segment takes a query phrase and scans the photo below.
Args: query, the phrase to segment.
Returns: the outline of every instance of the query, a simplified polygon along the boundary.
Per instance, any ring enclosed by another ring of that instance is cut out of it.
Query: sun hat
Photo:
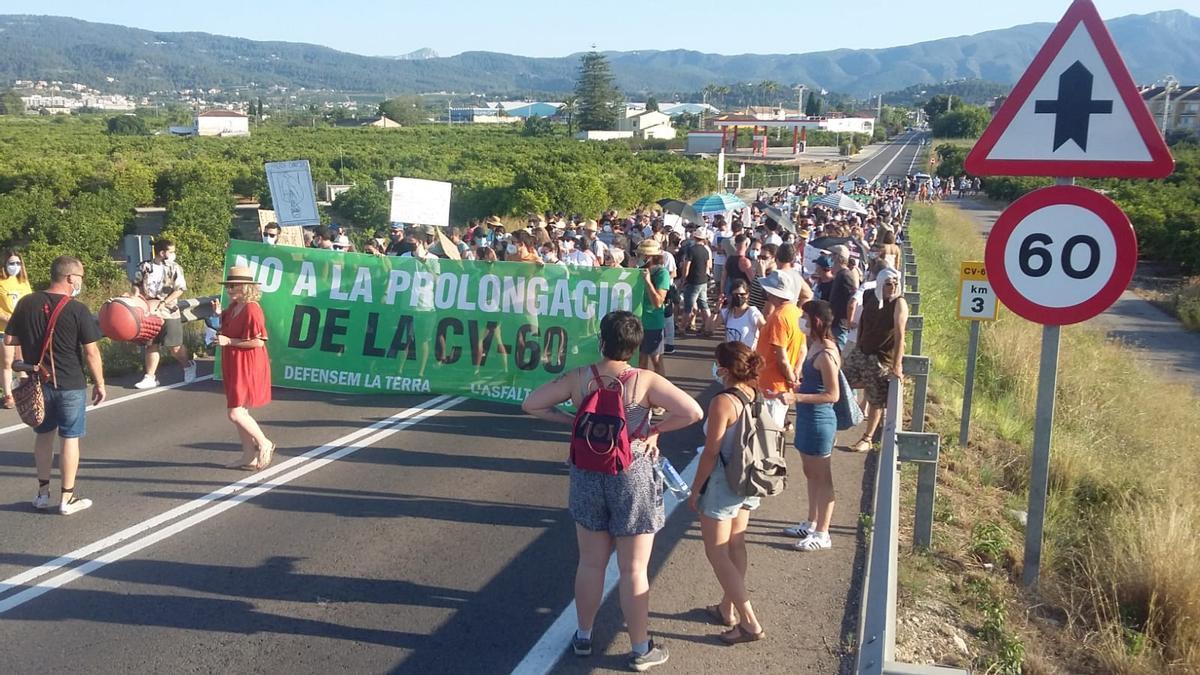
[[[252,273],[251,269],[247,266],[240,266],[236,265],[229,268],[226,279],[218,283],[223,285],[253,284],[257,283]]]
[[[696,227],[691,236],[696,239],[707,240],[710,238],[710,230],[706,227]]]
[[[498,216],[493,215],[489,217],[485,220],[485,224],[490,226],[503,225],[503,223]]]
[[[793,302],[797,299],[799,292],[794,275],[789,272],[781,273],[781,270],[777,270],[759,280],[762,287],[765,292],[779,298]]]
[[[660,243],[653,239],[644,239],[638,246],[637,250],[639,255],[646,257],[650,256],[661,255],[663,251]]]
[[[596,221],[592,219],[589,219],[582,223],[582,229],[586,231],[593,232],[599,231],[598,225]]]

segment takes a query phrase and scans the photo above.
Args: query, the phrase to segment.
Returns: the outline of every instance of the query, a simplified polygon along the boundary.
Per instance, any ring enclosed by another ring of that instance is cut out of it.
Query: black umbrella
[[[848,237],[823,236],[807,243],[817,249],[828,250],[833,246],[838,245],[844,245],[851,239]]]
[[[694,224],[702,223],[703,219],[691,204],[679,200],[669,199],[662,199],[657,202],[662,208],[665,213],[671,213],[677,215]]]
[[[776,207],[767,207],[764,212],[767,216],[775,221],[783,228],[787,231],[795,233],[797,228],[790,218],[780,209]]]

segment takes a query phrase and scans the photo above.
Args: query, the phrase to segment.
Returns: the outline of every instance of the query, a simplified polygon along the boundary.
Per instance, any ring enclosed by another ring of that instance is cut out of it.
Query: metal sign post
[[[1028,511],[1023,571],[1023,582],[1026,587],[1035,587],[1039,578],[1048,487],[1050,450],[1055,404],[1055,397],[1060,341],[1060,325],[1044,325],[1043,330],[1030,476]]]
[[[980,322],[974,319],[970,324],[965,380],[963,402],[960,425],[959,440],[959,447],[966,448],[969,438],[970,418],[972,406],[975,372],[980,331]]]
[[[960,424],[959,447],[966,447],[969,437],[970,418],[981,321],[992,321],[996,319],[998,308],[996,297],[987,278],[986,266],[983,262],[961,262],[958,302],[958,318],[971,321],[970,327],[963,404]]]

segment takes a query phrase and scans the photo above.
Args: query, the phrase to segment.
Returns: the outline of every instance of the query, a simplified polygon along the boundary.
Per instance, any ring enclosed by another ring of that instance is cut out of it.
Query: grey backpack
[[[744,405],[738,420],[726,433],[722,441],[721,456],[727,479],[734,493],[744,497],[774,496],[783,491],[786,485],[787,469],[784,455],[785,433],[767,411],[761,392],[752,400],[738,388],[731,388],[721,392],[735,395]]]

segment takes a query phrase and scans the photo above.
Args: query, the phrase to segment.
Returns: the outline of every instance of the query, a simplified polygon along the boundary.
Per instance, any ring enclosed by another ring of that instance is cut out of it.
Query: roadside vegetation
[[[983,328],[977,374],[971,438],[966,448],[957,447],[968,325],[955,317],[958,262],[982,259],[983,243],[970,219],[950,206],[916,206],[910,232],[921,268],[925,352],[934,359],[928,425],[943,437],[933,549],[929,554],[907,554],[902,561],[901,625],[923,613],[957,624],[957,630],[971,639],[966,651],[950,649],[982,672],[1005,673],[1031,672],[1200,673],[1200,493],[1196,489],[1200,468],[1192,456],[1200,432],[1200,401],[1189,386],[1168,382],[1141,362],[1136,352],[1113,343],[1085,324],[1063,330],[1051,467],[1051,479],[1041,586],[1036,596],[1025,593],[1020,586],[1023,532],[1041,328],[1002,310],[1000,320]]]

